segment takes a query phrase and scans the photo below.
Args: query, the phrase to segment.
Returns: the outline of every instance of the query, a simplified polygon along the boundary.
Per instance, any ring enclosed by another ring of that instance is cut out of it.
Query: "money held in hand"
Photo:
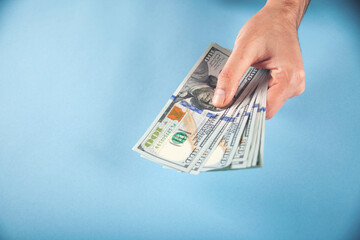
[[[262,167],[263,157],[265,125],[266,97],[268,85],[269,74],[267,70],[250,67],[241,79],[232,104],[224,108],[217,108],[212,105],[212,99],[219,75],[230,55],[231,51],[212,42],[183,81],[167,102],[163,109],[145,133],[132,149],[137,152],[143,157],[150,160],[161,164],[165,167],[189,173],[196,174],[200,172],[239,169],[258,167]]]

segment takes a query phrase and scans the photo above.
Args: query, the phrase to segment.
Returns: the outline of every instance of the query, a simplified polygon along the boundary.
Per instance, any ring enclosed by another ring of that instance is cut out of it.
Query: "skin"
[[[220,108],[226,106],[231,103],[240,80],[243,75],[250,66],[266,69],[270,70],[271,77],[267,97],[267,102],[266,119],[272,118],[283,105],[287,99],[294,97],[302,93],[305,89],[305,75],[301,53],[299,45],[297,30],[308,5],[310,0],[268,0],[265,6],[248,21],[241,29],[236,39],[233,51],[230,57],[219,76],[213,100],[213,105]]]

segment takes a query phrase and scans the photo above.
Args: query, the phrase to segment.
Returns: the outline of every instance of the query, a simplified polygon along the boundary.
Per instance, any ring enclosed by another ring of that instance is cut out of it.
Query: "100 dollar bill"
[[[200,58],[172,96],[150,127],[134,147],[133,150],[138,152],[144,157],[170,167],[183,171],[190,172],[194,162],[188,159],[190,156],[196,154],[199,148],[214,130],[216,125],[220,121],[230,121],[228,116],[230,109],[219,109],[214,107],[211,102],[218,76],[226,62],[231,52],[214,43],[212,43]]]
[[[212,105],[212,99],[217,82],[218,76],[230,55],[231,51],[222,47],[212,42],[168,101],[160,113],[146,132],[132,149],[148,159],[162,164],[165,166],[186,172],[198,173],[209,158],[216,146],[218,146],[223,136],[239,118],[243,114],[241,110],[247,104],[243,102],[254,90],[262,80],[265,71],[254,68],[250,68],[241,80],[232,105],[224,109],[217,108]]]

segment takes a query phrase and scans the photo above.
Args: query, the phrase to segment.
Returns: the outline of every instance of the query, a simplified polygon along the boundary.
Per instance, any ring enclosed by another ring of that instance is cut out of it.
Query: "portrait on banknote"
[[[214,90],[216,86],[217,82],[217,77],[209,74],[209,67],[207,61],[203,60],[196,69],[191,75],[189,79],[180,91],[177,97],[177,102],[185,99],[189,100],[191,104],[200,109],[215,111],[220,111],[221,109],[213,106],[212,101]]]

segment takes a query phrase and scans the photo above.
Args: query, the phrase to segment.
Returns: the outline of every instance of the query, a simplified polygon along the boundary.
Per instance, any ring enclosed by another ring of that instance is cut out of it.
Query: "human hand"
[[[269,69],[271,77],[267,96],[266,119],[272,118],[275,114],[283,105],[287,99],[294,97],[302,93],[305,88],[305,76],[300,48],[299,45],[297,31],[302,15],[306,10],[305,6],[303,13],[293,5],[283,5],[275,1],[275,4],[269,2],[242,27],[237,37],[233,51],[222,71],[219,76],[214,96],[212,102],[215,107],[223,107],[231,103],[238,87],[239,81],[248,68],[252,66],[259,68]]]

